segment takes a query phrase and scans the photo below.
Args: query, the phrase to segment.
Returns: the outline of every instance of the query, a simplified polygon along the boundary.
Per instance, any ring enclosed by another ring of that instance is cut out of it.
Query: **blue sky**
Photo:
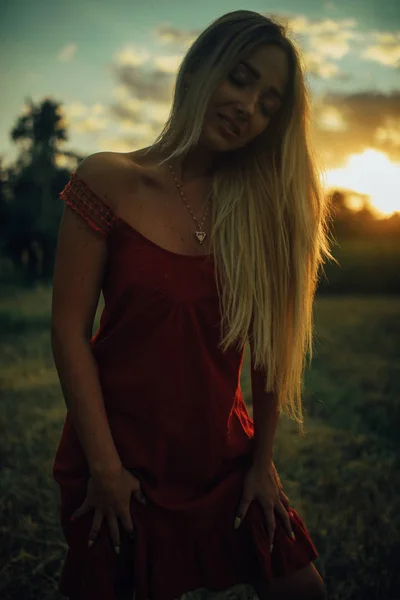
[[[2,15],[0,26],[0,67],[2,83],[0,98],[0,153],[6,164],[15,160],[19,148],[9,140],[10,131],[17,118],[24,112],[25,98],[32,98],[36,103],[48,96],[61,103],[69,135],[64,147],[86,155],[105,150],[125,152],[149,145],[157,136],[168,116],[176,71],[183,54],[192,41],[214,19],[227,12],[244,8],[283,19],[303,52],[309,85],[312,93],[315,142],[329,170],[331,184],[346,180],[343,187],[351,188],[356,176],[349,168],[349,159],[359,160],[358,169],[362,171],[370,164],[380,164],[383,170],[376,173],[375,177],[386,174],[400,190],[400,3],[396,0],[283,0],[267,2],[258,1],[206,0],[192,3],[188,0],[113,0],[72,0],[61,2],[50,0],[16,0],[1,3]],[[368,194],[373,185],[372,181],[353,187],[359,194]],[[400,210],[400,191],[395,199],[391,193],[393,209]],[[379,205],[375,196],[373,204]]]

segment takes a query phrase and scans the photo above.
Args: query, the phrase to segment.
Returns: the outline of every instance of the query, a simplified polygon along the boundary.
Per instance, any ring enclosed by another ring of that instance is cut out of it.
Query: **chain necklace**
[[[203,229],[203,225],[205,221],[211,204],[210,199],[210,192],[207,199],[207,206],[202,222],[199,224],[186,199],[183,193],[181,184],[179,183],[170,163],[168,161],[168,165],[171,171],[173,177],[175,181],[176,186],[180,194],[183,201],[187,207],[190,213],[198,228],[198,230],[193,235],[201,245],[203,243],[207,236],[206,232]]]

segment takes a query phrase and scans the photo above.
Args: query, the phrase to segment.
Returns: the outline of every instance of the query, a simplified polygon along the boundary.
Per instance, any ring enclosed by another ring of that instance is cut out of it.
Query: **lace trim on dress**
[[[77,212],[93,229],[105,237],[110,233],[119,222],[119,218],[106,203],[103,202],[75,172],[73,172],[69,181],[62,191],[59,195],[62,200],[71,208]]]

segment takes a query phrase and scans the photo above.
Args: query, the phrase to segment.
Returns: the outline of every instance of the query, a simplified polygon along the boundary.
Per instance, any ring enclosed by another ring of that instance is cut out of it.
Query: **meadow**
[[[330,600],[400,600],[400,457],[398,435],[400,428],[400,304],[398,296],[321,296],[315,301],[315,337],[313,363],[306,373],[304,395],[306,438],[299,437],[296,424],[284,417],[280,420],[275,447],[275,461],[286,492],[304,520],[320,554],[316,565],[325,580]],[[37,285],[27,289],[6,284],[0,294],[0,536],[0,597],[4,600],[61,600],[55,588],[67,549],[58,520],[59,491],[51,476],[51,468],[66,411],[51,353],[49,327],[50,323],[51,289],[49,285]],[[250,410],[252,405],[247,351],[242,376],[242,388]]]

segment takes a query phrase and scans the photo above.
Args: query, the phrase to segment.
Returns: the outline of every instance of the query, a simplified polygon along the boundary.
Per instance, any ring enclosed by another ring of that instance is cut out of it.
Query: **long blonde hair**
[[[212,222],[210,238],[210,252],[214,254],[219,299],[222,318],[220,347],[224,352],[233,344],[241,351],[249,339],[253,344],[252,360],[255,368],[265,373],[265,392],[277,394],[279,412],[283,411],[297,421],[303,435],[302,386],[307,350],[311,363],[313,334],[313,301],[318,280],[318,270],[326,258],[334,259],[329,250],[328,223],[332,215],[328,198],[324,196],[316,162],[311,149],[308,129],[310,105],[300,54],[286,32],[286,26],[253,11],[239,10],[220,16],[204,30],[187,51],[178,71],[170,115],[162,131],[148,151],[157,146],[166,158],[160,164],[185,154],[198,143],[208,102],[213,92],[235,64],[256,50],[260,45],[275,44],[286,50],[289,64],[289,84],[286,100],[263,134],[244,147],[224,154],[212,181]],[[188,91],[184,91],[187,74],[192,74]]]

